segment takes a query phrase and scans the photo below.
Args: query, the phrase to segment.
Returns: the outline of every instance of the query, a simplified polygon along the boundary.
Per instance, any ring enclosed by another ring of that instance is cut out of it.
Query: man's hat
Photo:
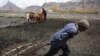
[[[89,28],[89,22],[87,20],[83,19],[84,20],[81,20],[77,22],[79,26],[80,25],[83,26],[85,28]]]

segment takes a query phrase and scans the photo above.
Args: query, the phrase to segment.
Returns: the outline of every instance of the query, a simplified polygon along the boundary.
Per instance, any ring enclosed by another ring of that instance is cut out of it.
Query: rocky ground
[[[81,14],[48,14],[48,17],[46,21],[38,24],[32,24],[27,22],[24,17],[20,18],[22,17],[16,18],[18,17],[0,17],[0,51],[1,51],[0,53],[2,53],[1,56],[3,56],[7,50],[5,49],[10,49],[10,50],[14,48],[15,48],[15,43],[18,47],[19,46],[23,45],[27,43],[31,43],[36,44],[38,42],[44,42],[44,44],[46,40],[49,40],[50,36],[51,35],[62,28],[64,25],[70,22],[75,22],[79,20],[80,19],[88,19],[90,23],[91,26],[90,27],[88,30],[82,33],[79,33],[79,35],[75,36],[76,37],[72,39],[67,42],[67,44],[68,44],[71,51],[70,55],[68,56],[100,56],[100,40],[99,42],[100,38],[99,39],[100,35],[100,29],[99,31],[100,25],[99,26],[100,22],[100,17],[99,13],[98,15],[93,14],[89,15],[90,14],[83,14],[85,15]],[[50,46],[49,45],[31,52],[32,55],[26,55],[29,56],[44,56],[42,55],[48,51]],[[61,52],[60,50],[56,56],[59,56],[57,55],[61,54]],[[10,56],[14,56],[16,55],[12,55]],[[34,50],[34,47],[33,48]]]

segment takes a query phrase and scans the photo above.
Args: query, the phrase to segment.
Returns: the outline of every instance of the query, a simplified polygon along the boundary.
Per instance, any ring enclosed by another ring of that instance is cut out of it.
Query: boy
[[[66,25],[65,26],[65,27],[61,29],[61,30],[57,32],[53,35],[51,37],[50,41],[51,47],[49,51],[48,50],[48,54],[47,52],[44,56],[54,56],[59,50],[60,48],[63,52],[63,54],[59,56],[68,56],[70,52],[70,51],[67,44],[66,45],[66,41],[70,39],[71,38],[72,38],[80,32],[87,30],[89,26],[89,22],[86,20],[81,20],[76,23],[70,23]]]

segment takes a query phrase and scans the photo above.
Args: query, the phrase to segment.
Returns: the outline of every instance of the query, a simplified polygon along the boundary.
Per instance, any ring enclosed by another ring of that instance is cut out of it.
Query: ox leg
[[[28,21],[29,23],[29,18]]]

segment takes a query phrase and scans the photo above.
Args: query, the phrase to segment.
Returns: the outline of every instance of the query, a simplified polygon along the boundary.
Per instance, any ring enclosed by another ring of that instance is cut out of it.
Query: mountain
[[[59,7],[59,4],[55,2],[48,2],[50,3],[45,3],[41,6],[45,8],[55,7]]]
[[[53,9],[56,8],[59,10],[59,9],[63,10],[70,9],[82,8],[87,9],[94,9],[100,11],[100,0],[78,0],[76,1],[72,2],[74,1],[63,2],[59,3],[53,2],[45,3],[41,6],[47,9],[49,9],[53,7]]]
[[[100,0],[77,0],[73,2],[72,1],[64,2],[57,3],[55,2],[51,2],[45,3],[41,6],[38,6],[32,5],[24,9],[19,8],[19,7],[12,3],[13,2],[8,1],[8,3],[1,7],[0,6],[0,10],[13,11],[20,11],[18,12],[27,11],[35,11],[36,12],[41,10],[41,8],[45,8],[48,12],[51,8],[52,9],[56,10],[55,9],[61,10],[72,9],[80,8],[89,9],[94,9],[100,11]]]
[[[73,2],[69,1],[65,3],[59,3],[61,9],[72,9],[77,7],[78,6],[78,2]]]
[[[0,10],[4,10],[7,11],[5,10],[10,11],[19,11],[23,10],[11,2],[9,1],[8,0],[7,4],[3,5],[5,6],[0,7]]]
[[[23,10],[28,11],[35,11],[35,12],[40,10],[41,8],[41,6],[30,6],[28,7]]]
[[[80,4],[78,4],[82,7],[87,8],[98,8],[99,7],[100,9],[100,0],[79,0],[80,2]]]
[[[35,5],[31,6],[30,6],[23,10],[28,11],[33,11],[37,12],[41,10],[43,8],[48,9],[55,6],[56,8],[58,6],[59,8],[59,4],[58,4],[55,2],[48,2],[50,3],[45,3],[41,6],[33,6]]]
[[[49,9],[56,9],[60,10],[61,8],[61,10],[70,9],[76,8],[78,4],[78,2],[73,2],[69,1],[67,2],[63,2],[59,3],[53,2],[45,3],[41,6],[44,8]]]

